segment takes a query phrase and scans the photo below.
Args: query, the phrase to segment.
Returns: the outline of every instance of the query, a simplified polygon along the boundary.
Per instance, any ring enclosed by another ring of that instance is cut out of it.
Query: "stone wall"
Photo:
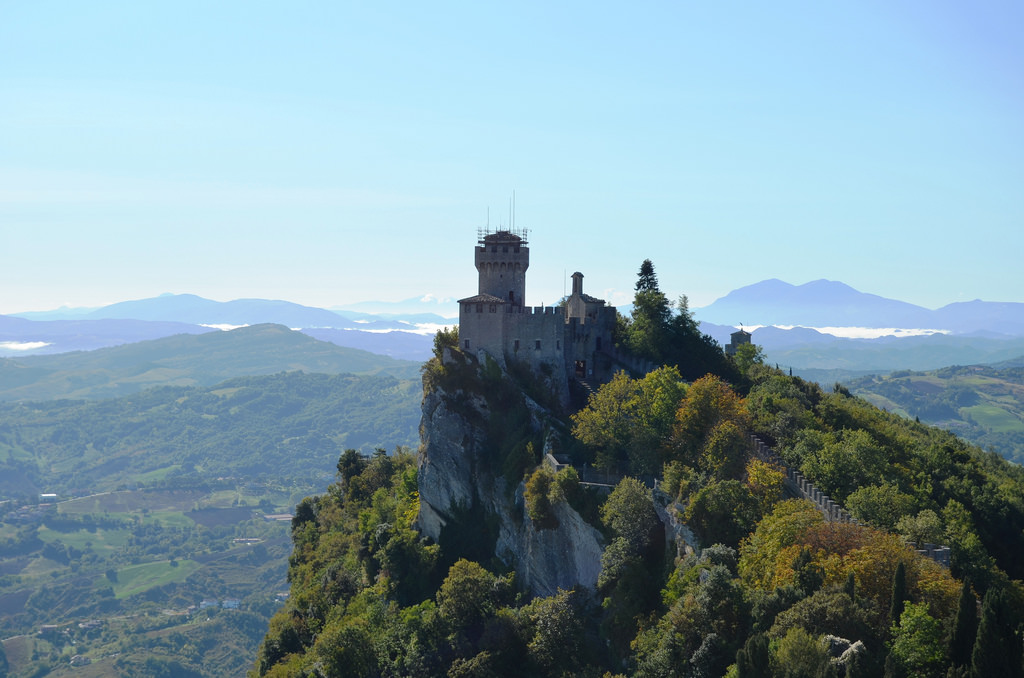
[[[811,501],[829,522],[846,522],[861,524],[852,515],[808,480],[798,471],[790,467],[766,444],[754,434],[750,434],[750,441],[755,455],[762,460],[781,467],[786,475],[785,482],[786,488],[792,496]],[[950,564],[950,548],[946,546],[939,546],[932,544],[924,544],[916,552],[948,568]]]

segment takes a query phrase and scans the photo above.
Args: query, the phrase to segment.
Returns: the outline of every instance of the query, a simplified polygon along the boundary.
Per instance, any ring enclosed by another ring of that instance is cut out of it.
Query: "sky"
[[[513,225],[529,231],[528,304],[554,304],[574,270],[584,272],[586,292],[619,304],[629,302],[641,261],[652,259],[663,291],[698,308],[740,287],[775,277],[797,285],[823,278],[930,308],[975,299],[1024,302],[1024,5],[1017,0],[969,3],[940,0],[742,3],[704,2],[190,2],[0,2],[0,313],[96,306],[168,293],[191,293],[217,300],[264,297],[329,308],[370,300],[469,297],[477,292],[472,250],[480,227],[501,228]]]

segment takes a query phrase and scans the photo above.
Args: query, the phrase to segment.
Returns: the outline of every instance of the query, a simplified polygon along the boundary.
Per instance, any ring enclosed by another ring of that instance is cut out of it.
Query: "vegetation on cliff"
[[[415,532],[417,472],[412,457],[342,458],[339,480],[326,495],[303,502],[293,525],[292,597],[272,623],[254,674],[261,676],[854,676],[1020,675],[1023,592],[1018,554],[1024,552],[1024,478],[1020,469],[938,430],[882,412],[840,388],[830,392],[762,365],[755,350],[731,360],[717,352],[714,369],[689,380],[682,356],[638,379],[621,373],[593,394],[586,407],[561,422],[554,410],[541,415],[529,393],[543,392],[543,378],[465,359],[440,360],[459,351],[451,336],[438,336],[435,358],[424,369],[425,390],[443,389],[446,406],[480,431],[482,479],[507,482],[506,492],[520,498],[521,528],[547,533],[558,529],[555,506],[576,510],[599,529],[604,539],[597,584],[535,597],[501,552],[470,553],[471,541],[443,534],[436,544]],[[652,268],[645,265],[636,294],[648,304],[622,325],[624,343],[654,339],[649,357],[665,360],[685,323],[659,295]],[[750,431],[773,445],[785,461],[853,511],[861,523],[831,523],[809,502],[784,498],[784,470],[751,455]],[[951,546],[953,567],[947,569],[917,553],[907,540],[926,537]],[[590,467],[625,475],[603,495],[583,486]],[[541,446],[570,455],[576,469],[551,470],[538,463]]]

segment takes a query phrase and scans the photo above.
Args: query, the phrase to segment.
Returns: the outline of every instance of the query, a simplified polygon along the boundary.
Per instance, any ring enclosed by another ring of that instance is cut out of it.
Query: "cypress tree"
[[[1011,678],[1022,676],[1022,658],[1021,639],[1016,630],[1020,622],[1003,589],[992,587],[986,594],[983,601],[980,621],[971,659],[971,678],[992,678],[996,676]]]
[[[849,596],[852,601],[856,602],[856,582],[854,573],[851,570],[848,574],[843,591]]]
[[[736,661],[738,678],[770,678],[771,674],[769,666],[770,662],[770,652],[767,636],[761,632],[751,636],[744,645],[737,653]]]
[[[905,565],[901,560],[897,566],[893,578],[890,612],[890,619],[893,626],[898,625],[906,602],[908,598],[907,594]]]
[[[970,588],[969,581],[965,579],[961,589],[950,648],[950,655],[953,666],[968,666],[971,661],[971,653],[974,646],[978,628],[977,601]]]
[[[804,546],[792,563],[792,567],[794,571],[796,583],[803,591],[808,596],[820,589],[824,581],[824,574],[822,568],[813,562],[813,557],[809,547]]]

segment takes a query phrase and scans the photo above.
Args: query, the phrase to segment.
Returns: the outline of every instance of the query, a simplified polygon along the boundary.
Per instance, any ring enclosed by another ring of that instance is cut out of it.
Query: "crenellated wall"
[[[790,493],[797,497],[811,501],[829,522],[848,522],[860,525],[858,520],[796,470],[788,466],[784,460],[754,434],[750,434],[750,440],[755,456],[782,468],[786,475],[785,484]],[[950,564],[951,549],[947,546],[939,546],[932,544],[922,544],[923,548],[915,549],[918,553],[948,568]]]

